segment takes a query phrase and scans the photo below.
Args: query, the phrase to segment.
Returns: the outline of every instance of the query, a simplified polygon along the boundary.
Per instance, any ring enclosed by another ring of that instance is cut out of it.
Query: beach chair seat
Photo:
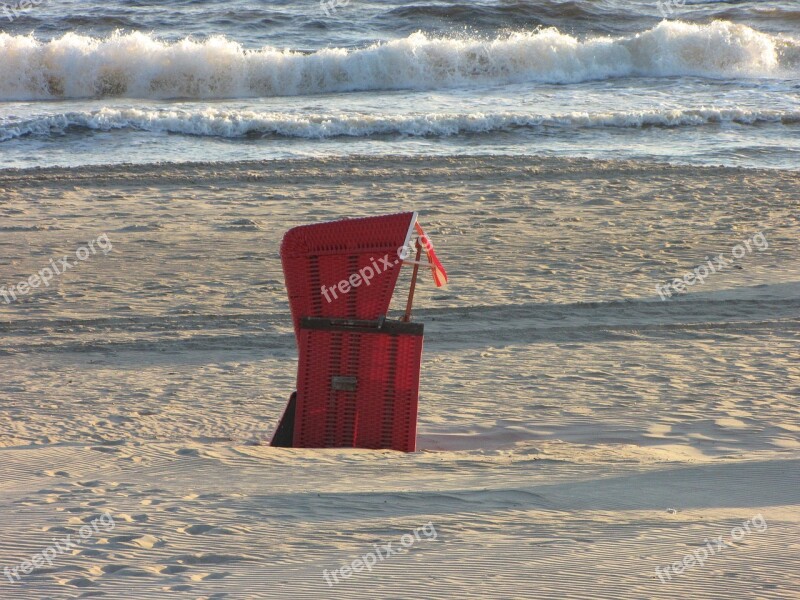
[[[305,318],[301,320],[300,357],[294,439],[294,447],[345,447],[379,449],[388,448],[408,452],[415,451],[420,366],[423,341],[423,324],[382,319],[370,321],[322,318]]]

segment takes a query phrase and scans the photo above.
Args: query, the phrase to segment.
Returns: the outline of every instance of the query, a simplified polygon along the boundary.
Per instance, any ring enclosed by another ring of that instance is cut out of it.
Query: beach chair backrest
[[[296,336],[300,339],[300,320],[305,317],[327,317],[372,320],[387,314],[402,263],[398,255],[398,249],[404,246],[412,235],[417,216],[413,211],[391,215],[335,221],[296,227],[286,232],[281,247],[281,256]]]

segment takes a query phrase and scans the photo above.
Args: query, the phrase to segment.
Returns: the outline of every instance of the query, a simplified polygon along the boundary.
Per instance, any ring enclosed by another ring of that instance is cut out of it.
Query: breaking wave
[[[213,137],[232,138],[272,136],[294,138],[317,139],[337,137],[363,137],[383,135],[440,136],[484,133],[516,129],[557,128],[604,128],[687,127],[721,123],[748,125],[775,123],[787,125],[800,123],[800,111],[724,109],[673,109],[590,114],[578,112],[556,115],[531,115],[505,112],[497,113],[431,113],[414,115],[324,114],[294,114],[273,112],[169,109],[153,110],[103,108],[93,112],[75,112],[34,118],[0,125],[0,141],[35,135],[43,136],[63,134],[70,130],[90,130],[94,131],[129,130]]]
[[[595,37],[580,39],[552,28],[510,34],[492,39],[433,37],[418,32],[404,38],[357,49],[332,48],[310,53],[266,47],[252,51],[221,36],[198,41],[188,38],[171,44],[144,33],[116,33],[103,40],[71,33],[44,43],[34,37],[0,33],[0,100],[33,100],[106,97],[154,98],[219,98],[288,96],[351,91],[416,89],[525,82],[570,83],[624,77],[700,76],[714,78],[779,76],[788,69],[794,77],[800,65],[800,41],[763,33],[743,25],[720,21],[702,25],[667,20],[653,28],[629,37]]]

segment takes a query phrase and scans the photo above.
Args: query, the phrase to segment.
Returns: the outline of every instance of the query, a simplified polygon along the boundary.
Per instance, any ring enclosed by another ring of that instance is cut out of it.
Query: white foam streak
[[[481,133],[526,128],[619,128],[700,126],[713,123],[734,123],[745,125],[764,123],[800,124],[800,111],[757,110],[704,108],[700,109],[634,111],[594,114],[583,112],[549,115],[509,113],[431,113],[411,115],[331,114],[297,114],[270,112],[203,110],[150,110],[105,108],[94,112],[77,112],[46,116],[0,125],[0,142],[25,136],[61,134],[71,128],[104,131],[124,129],[152,132],[230,138],[250,136],[278,136],[309,139],[318,139],[344,136],[363,137],[381,135],[444,136]]]
[[[705,25],[665,21],[652,29],[627,38],[599,37],[581,40],[551,28],[487,40],[472,38],[431,38],[420,32],[399,40],[355,50],[327,49],[309,54],[267,47],[248,51],[239,44],[221,37],[166,43],[144,33],[115,34],[102,40],[72,33],[48,42],[0,32],[0,100],[16,100],[101,97],[182,98],[259,97],[389,89],[422,89],[492,83],[537,82],[568,83],[619,77],[692,75],[718,78],[775,76],[783,67],[780,56],[788,55],[787,47],[797,48],[796,42],[762,33],[745,26],[720,21]]]

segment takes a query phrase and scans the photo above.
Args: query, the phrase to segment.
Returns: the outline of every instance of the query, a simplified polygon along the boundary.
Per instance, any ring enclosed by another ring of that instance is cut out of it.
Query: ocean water
[[[800,5],[797,1],[577,0],[448,2],[430,1],[291,0],[278,2],[185,0],[176,2],[47,0],[25,9],[8,0],[0,4],[0,168],[93,164],[239,160],[348,155],[513,154],[658,160],[686,164],[713,164],[790,169],[800,168]]]

